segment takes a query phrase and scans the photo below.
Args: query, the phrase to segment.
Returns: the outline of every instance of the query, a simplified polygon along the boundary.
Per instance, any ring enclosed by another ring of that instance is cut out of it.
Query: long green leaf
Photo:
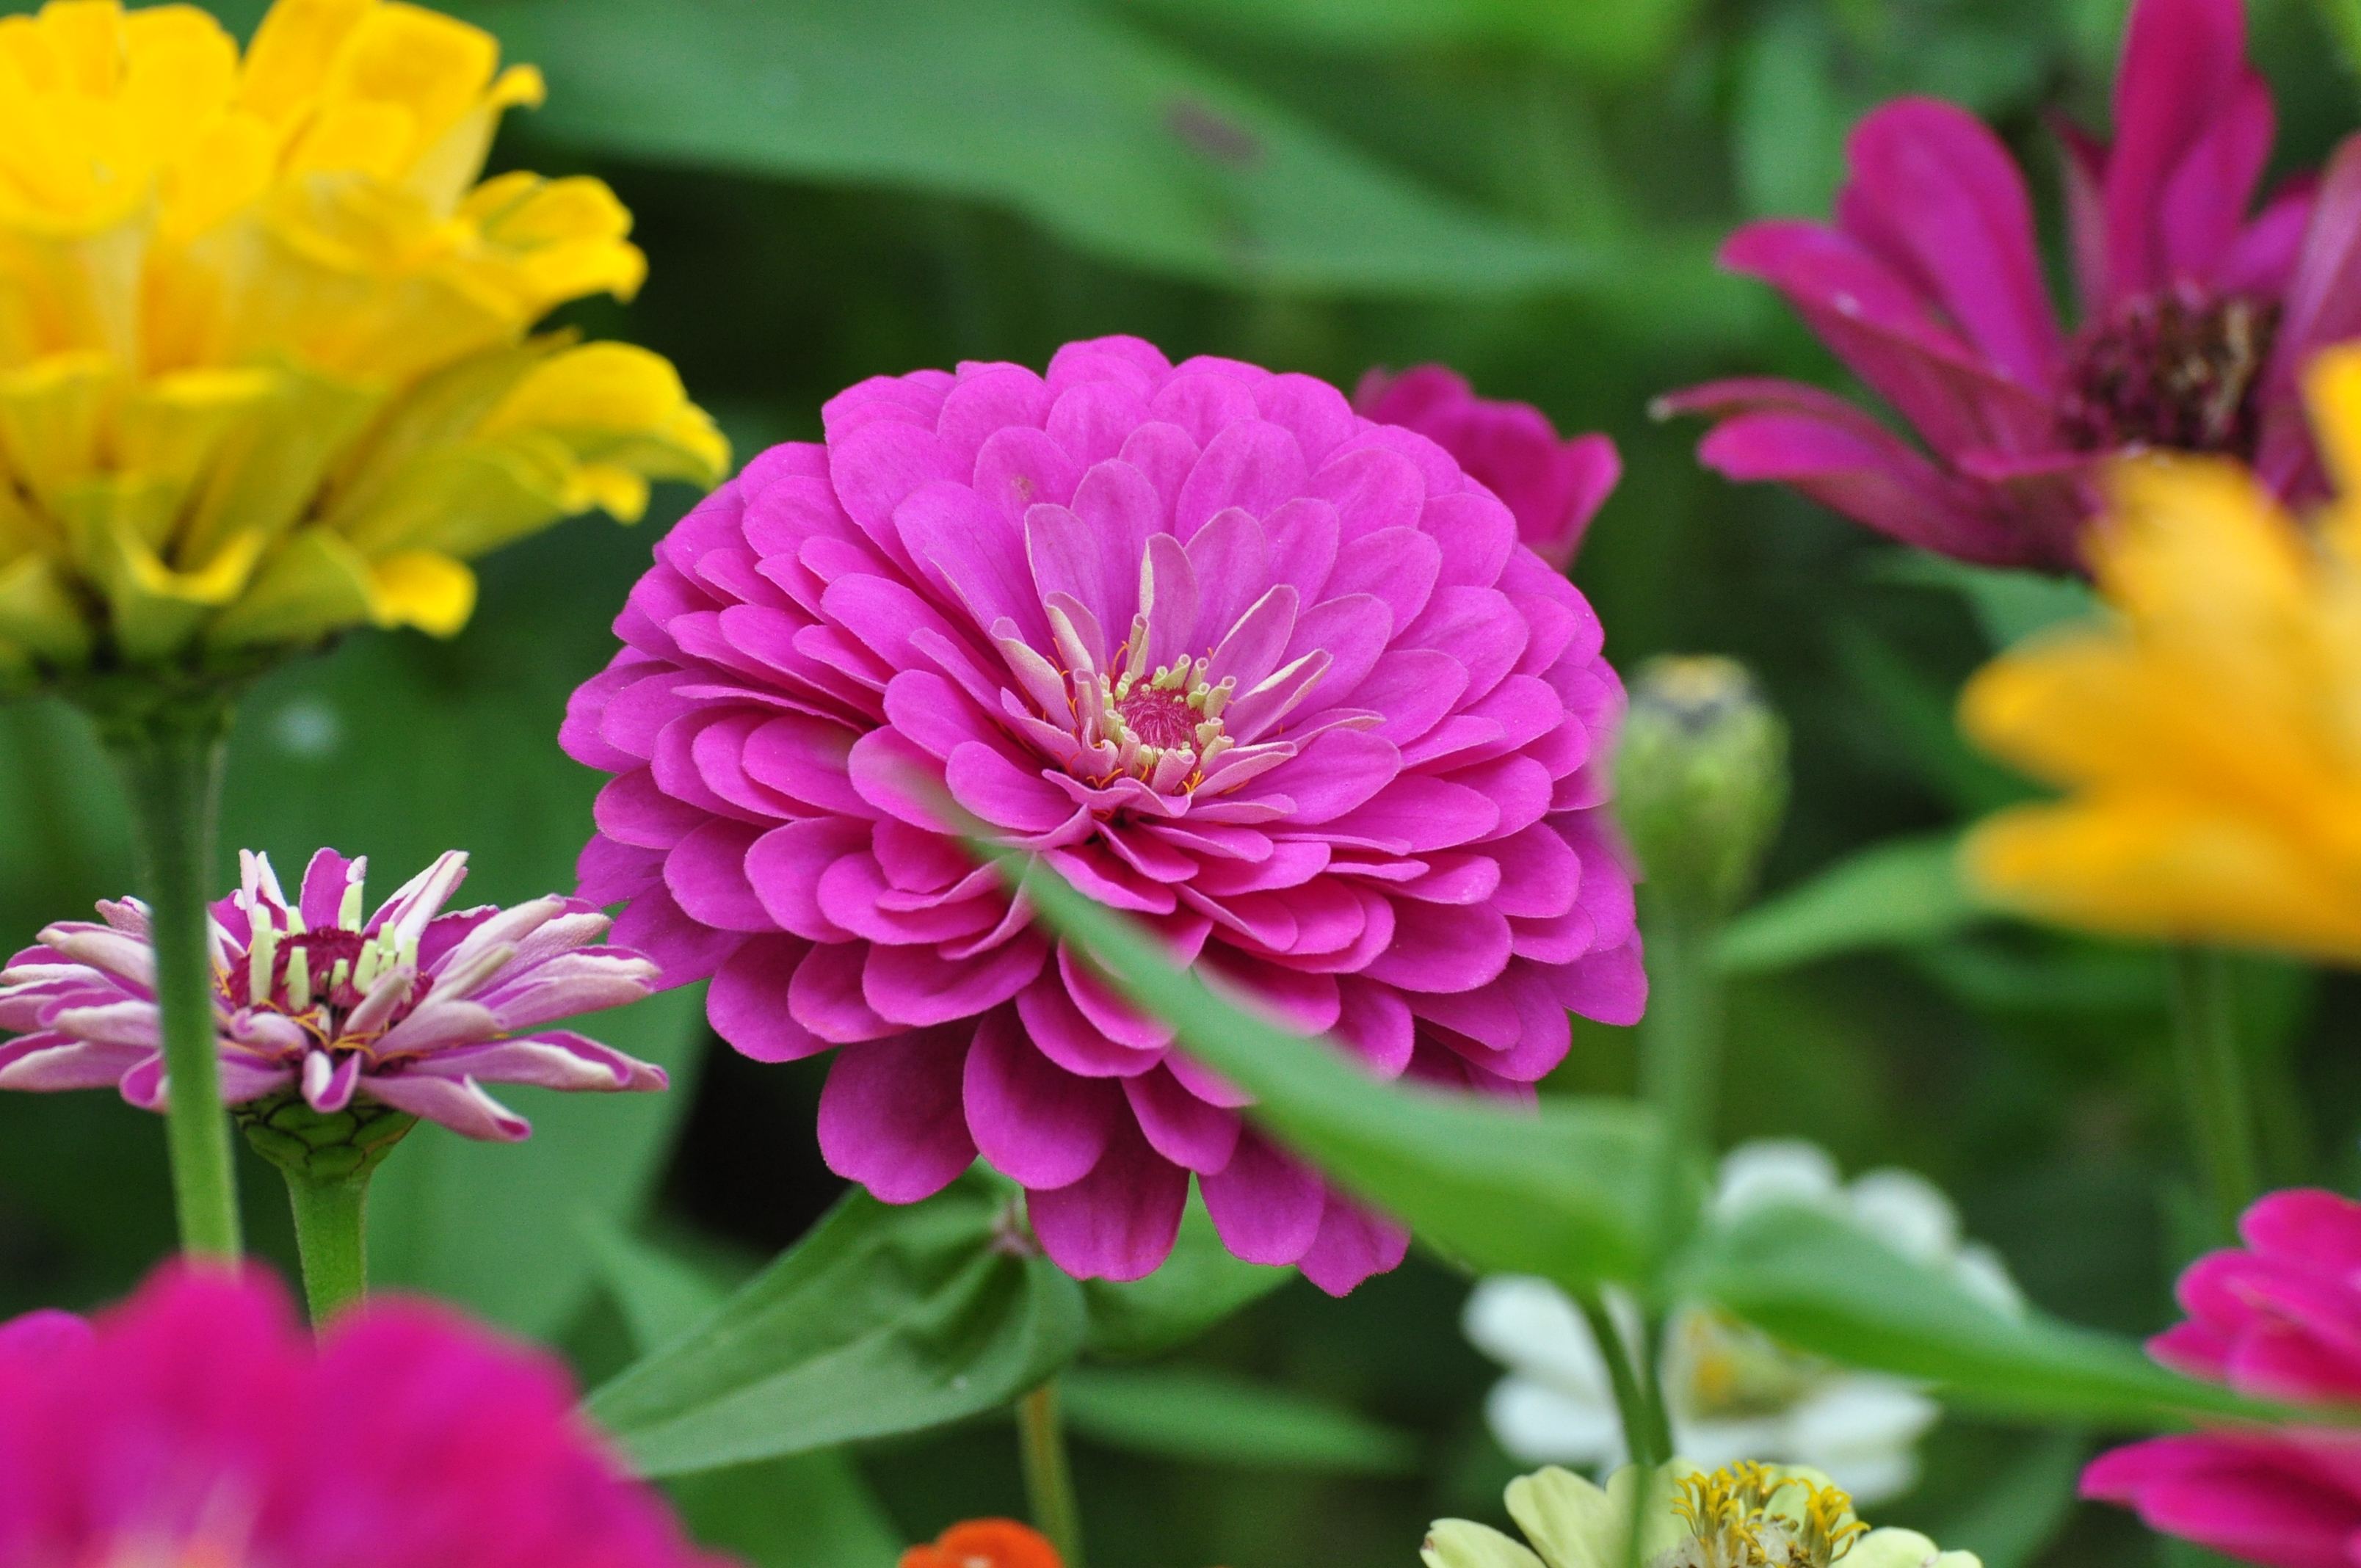
[[[1573,250],[1444,198],[1104,10],[1079,0],[516,0],[479,4],[463,9],[499,31],[511,56],[538,63],[551,79],[550,103],[532,122],[537,132],[619,156],[779,177],[899,187],[990,201],[1017,209],[1083,248],[1134,265],[1229,285],[1327,291],[1465,294],[1564,284],[1586,267]]]
[[[1106,1369],[1077,1368],[1060,1380],[1060,1398],[1068,1421],[1077,1434],[1098,1442],[1164,1459],[1213,1464],[1349,1475],[1400,1475],[1415,1470],[1419,1452],[1412,1439],[1342,1407],[1219,1373],[1195,1368]]]
[[[1785,969],[1852,951],[1914,945],[1954,935],[1986,918],[1987,913],[1961,884],[1956,871],[1958,836],[1945,833],[1883,842],[1846,859],[1747,912],[1726,927],[1717,955],[1722,969],[1733,972],[1758,972]]]
[[[849,1452],[818,1450],[750,1464],[675,1476],[666,1486],[686,1525],[698,1541],[763,1568],[882,1568],[897,1554],[904,1540],[862,1479]],[[719,1280],[600,1220],[586,1224],[587,1238],[604,1280],[642,1354],[675,1342],[721,1308],[730,1293]]]
[[[685,1337],[672,1341],[593,1394],[587,1409],[620,1442],[643,1474],[665,1475],[740,1464],[867,1438],[923,1430],[994,1409],[1038,1384],[1079,1352],[1086,1327],[1080,1287],[1043,1259],[1024,1257],[999,1244],[1006,1197],[973,1176],[924,1203],[897,1208],[853,1192],[796,1245]]]
[[[1640,1108],[1620,1101],[1545,1099],[1537,1113],[1483,1104],[1470,1096],[1379,1081],[1329,1045],[1310,1041],[1212,992],[1194,973],[1178,969],[1129,922],[1083,896],[1030,858],[979,839],[971,848],[1002,865],[1049,928],[1087,953],[1136,1003],[1175,1029],[1180,1046],[1256,1098],[1255,1118],[1345,1185],[1433,1243],[1482,1269],[1539,1274],[1570,1283],[1637,1276],[1646,1258],[1644,1173],[1653,1167],[1653,1124]]]
[[[1792,1344],[1850,1365],[1890,1372],[1936,1384],[1947,1402],[2007,1415],[2174,1425],[2201,1416],[2267,1418],[2284,1412],[2159,1367],[2131,1343],[2059,1321],[2035,1310],[2004,1311],[1952,1277],[1910,1260],[1837,1215],[1805,1206],[1758,1209],[1700,1237],[1678,1277],[1682,1295],[1712,1302]]]
[[[1309,43],[1357,50],[1498,47],[1543,51],[1576,64],[1626,71],[1650,64],[1675,42],[1697,6],[1696,0],[1133,0],[1137,4],[1190,20],[1205,20]]]

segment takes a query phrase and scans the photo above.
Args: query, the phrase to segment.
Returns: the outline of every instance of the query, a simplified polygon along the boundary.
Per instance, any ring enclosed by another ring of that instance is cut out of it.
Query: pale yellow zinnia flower
[[[2000,901],[2045,919],[2103,933],[2262,947],[2337,960],[2361,959],[2361,349],[2325,355],[2311,375],[2311,404],[2323,451],[2344,495],[2306,523],[2287,516],[2249,473],[2228,462],[2186,458],[2133,461],[2114,474],[2113,515],[2096,537],[2094,571],[2113,620],[2041,638],[2001,657],[1973,678],[1963,697],[1962,725],[1979,745],[2067,793],[2061,800],[2003,812],[1972,833],[1965,855],[1971,880]]]
[[[529,333],[554,306],[596,292],[629,297],[645,269],[626,212],[600,181],[517,173],[477,182],[501,112],[541,98],[537,71],[500,65],[496,39],[453,18],[390,0],[278,0],[245,53],[205,11],[177,4],[126,12],[115,0],[50,0],[37,16],[0,18],[0,681],[113,664],[211,663],[366,622],[454,632],[473,609],[472,556],[592,507],[634,519],[653,478],[714,482],[727,464],[726,444],[663,358],[632,346]]]

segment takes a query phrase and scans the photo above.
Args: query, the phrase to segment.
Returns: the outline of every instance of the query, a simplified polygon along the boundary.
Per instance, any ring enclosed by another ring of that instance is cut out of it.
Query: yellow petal
[[[378,5],[378,0],[276,0],[258,28],[247,55],[239,94],[241,103],[267,120],[285,124],[316,98],[334,61],[362,18]]]
[[[269,644],[302,645],[315,643],[338,631],[369,621],[372,614],[370,568],[364,557],[328,530],[310,527],[291,534],[260,568],[247,591],[212,623],[205,639],[211,646],[228,648]]]
[[[566,443],[582,461],[626,467],[651,479],[678,479],[710,487],[726,473],[730,454],[727,441],[707,414],[689,401],[676,372],[664,357],[631,345],[601,341],[567,349],[533,369],[486,421],[482,434],[492,439],[526,431],[551,434]]]
[[[0,373],[0,454],[9,469],[44,506],[54,507],[59,493],[99,472],[109,401],[119,386],[121,372],[116,363],[103,353],[82,352],[52,356],[20,369]]]
[[[364,428],[381,400],[374,389],[288,369],[273,375],[274,394],[250,416],[234,422],[223,436],[210,473],[183,525],[174,558],[183,562],[208,558],[235,532],[246,530],[273,540],[292,529],[310,509],[330,467]]]
[[[477,598],[477,583],[473,572],[459,561],[430,551],[402,553],[373,563],[370,579],[371,617],[380,627],[412,626],[439,638],[456,635],[471,618]]]
[[[189,646],[215,611],[237,598],[248,584],[266,542],[259,532],[249,531],[232,535],[214,555],[194,571],[174,570],[126,526],[116,526],[102,535],[107,553],[94,575],[107,603],[115,645],[132,662],[144,663],[173,658]]]

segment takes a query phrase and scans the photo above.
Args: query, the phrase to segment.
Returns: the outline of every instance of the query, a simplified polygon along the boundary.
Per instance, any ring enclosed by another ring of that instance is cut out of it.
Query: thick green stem
[[[1043,1384],[1018,1402],[1017,1412],[1024,1475],[1032,1520],[1058,1550],[1065,1568],[1083,1568],[1082,1541],[1080,1514],[1059,1411],[1055,1381]]]
[[[1634,1365],[1631,1353],[1602,1299],[1595,1292],[1584,1291],[1576,1299],[1607,1370],[1631,1458],[1648,1472],[1670,1457],[1671,1443],[1660,1406]]]
[[[1654,1254],[1661,1265],[1688,1241],[1700,1215],[1696,1173],[1711,1159],[1721,1051],[1720,992],[1714,949],[1721,922],[1710,910],[1690,900],[1653,900],[1646,932],[1650,997],[1641,1037],[1641,1092],[1656,1113],[1663,1135],[1651,1186]],[[1650,1316],[1641,1364],[1648,1369],[1647,1391],[1666,1458],[1670,1450],[1666,1397],[1659,1377],[1666,1318],[1659,1302]]]
[[[290,1168],[285,1170],[306,1296],[314,1327],[324,1325],[339,1309],[367,1294],[366,1216],[367,1176],[339,1180],[315,1180]]]
[[[208,907],[215,845],[218,798],[231,707],[224,696],[201,693],[175,702],[145,705],[135,714],[98,714],[101,730],[124,780],[140,864],[140,888],[149,908],[168,1091],[168,1136],[181,1245],[192,1255],[235,1259],[242,1250],[228,1117],[220,1101]]]
[[[2259,1194],[2260,1181],[2246,1060],[2237,1037],[2235,1003],[2227,959],[2219,950],[2184,947],[2170,953],[2171,1014],[2180,1078],[2192,1135],[2199,1150],[2220,1241],[2235,1239],[2240,1216]]]

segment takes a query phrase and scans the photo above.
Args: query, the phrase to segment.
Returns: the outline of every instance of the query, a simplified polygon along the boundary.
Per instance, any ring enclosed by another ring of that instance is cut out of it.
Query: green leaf
[[[1075,245],[1124,263],[1235,287],[1455,295],[1561,285],[1586,270],[1586,259],[1569,248],[1435,193],[1117,17],[1080,0],[710,0],[690,6],[669,0],[519,0],[496,5],[479,3],[461,8],[498,30],[511,57],[538,63],[550,78],[549,104],[531,120],[537,132],[619,156],[769,176],[910,189],[1002,203],[1026,214]]]
[[[420,1126],[391,1154],[371,1185],[368,1224],[374,1285],[443,1296],[522,1333],[546,1337],[562,1328],[590,1288],[590,1260],[579,1240],[584,1216],[633,1216],[643,1202],[669,1151],[673,1129],[695,1090],[696,1067],[707,1038],[701,987],[675,991],[585,1022],[585,1027],[608,1045],[667,1069],[674,1086],[661,1095],[565,1093],[502,1089],[502,1099],[533,1121],[533,1137],[514,1145],[477,1142],[430,1124]]]
[[[1043,1258],[1019,1256],[1000,1243],[1008,1200],[998,1187],[972,1175],[927,1202],[895,1208],[857,1191],[685,1338],[670,1342],[596,1392],[587,1407],[647,1475],[665,1475],[748,1463],[858,1440],[924,1430],[991,1409],[1034,1387],[1079,1352],[1086,1327],[1080,1287]]]
[[[1059,1392],[1067,1420],[1076,1433],[1099,1442],[1167,1460],[1344,1475],[1402,1475],[1416,1470],[1418,1447],[1410,1437],[1334,1405],[1210,1370],[1192,1368],[1076,1368],[1060,1379]]]
[[[1974,1552],[1985,1568],[2024,1568],[2035,1560],[2063,1530],[2076,1502],[2079,1475],[2091,1449],[2088,1437],[2078,1431],[2048,1432],[2026,1442],[2014,1461],[2002,1469],[1971,1504],[1949,1516],[1927,1532],[1948,1549]]]
[[[686,1334],[719,1308],[732,1293],[730,1286],[682,1259],[637,1239],[603,1215],[586,1215],[580,1225],[598,1276],[620,1309],[639,1354],[644,1355]]]
[[[1317,45],[1361,51],[1498,47],[1543,51],[1574,62],[1624,71],[1653,62],[1675,42],[1696,8],[1696,0],[1615,0],[1611,3],[1568,3],[1565,0],[1134,0],[1187,21],[1202,20]]]
[[[1175,1029],[1181,1047],[1255,1097],[1254,1118],[1349,1190],[1478,1269],[1540,1274],[1570,1284],[1637,1276],[1648,1256],[1646,1174],[1653,1167],[1654,1124],[1643,1109],[1621,1101],[1545,1098],[1535,1112],[1486,1104],[1472,1096],[1380,1081],[1333,1046],[1305,1039],[1212,991],[1194,973],[1176,968],[1130,921],[1086,898],[1042,864],[985,839],[970,839],[971,851],[999,864],[1027,896],[1045,926],[1091,957],[1132,1003]]]
[[[1949,590],[1964,598],[1994,649],[2005,648],[2059,624],[2090,619],[2100,612],[2100,601],[2084,582],[2029,571],[1975,565],[1928,554],[1916,552],[1881,558],[1875,575],[1888,581]]]
[[[2059,1321],[2029,1308],[2018,1314],[2002,1310],[1953,1277],[1911,1261],[1837,1215],[1798,1205],[1759,1209],[1701,1235],[1685,1263],[1678,1295],[1713,1302],[1792,1345],[1852,1366],[1889,1372],[1935,1384],[1947,1402],[2005,1415],[2155,1425],[2179,1424],[2200,1415],[2269,1419],[2281,1411],[2159,1367],[2129,1342]]]
[[[1954,935],[1988,917],[1988,913],[1961,884],[1957,874],[1958,835],[1944,833],[1888,841],[1855,854],[1748,911],[1727,926],[1718,950],[1719,963],[1728,972],[1758,972],[1785,969],[1849,952],[1914,945]]]
[[[1938,682],[1864,626],[1847,622],[1837,627],[1836,654],[1847,678],[1865,700],[1864,729],[1873,727],[1879,741],[1892,745],[1921,781],[1942,795],[1958,812],[1977,817],[2036,796],[2040,792],[2027,781],[1984,756],[1967,742],[1956,724],[1956,694],[1946,682]]]
[[[1159,1354],[1192,1339],[1246,1305],[1290,1280],[1293,1270],[1248,1264],[1230,1254],[1215,1232],[1200,1197],[1192,1191],[1173,1250],[1165,1263],[1150,1275],[1134,1281],[1090,1280],[1082,1283],[1090,1318],[1089,1348],[1093,1354],[1121,1359],[1137,1359]]]
[[[850,1453],[820,1450],[763,1462],[674,1477],[665,1487],[692,1535],[705,1546],[730,1552],[759,1568],[884,1568],[905,1541],[861,1476]],[[636,1239],[607,1221],[594,1219],[584,1226],[591,1252],[642,1354],[681,1338],[723,1305],[730,1293],[725,1285],[692,1265]]]

